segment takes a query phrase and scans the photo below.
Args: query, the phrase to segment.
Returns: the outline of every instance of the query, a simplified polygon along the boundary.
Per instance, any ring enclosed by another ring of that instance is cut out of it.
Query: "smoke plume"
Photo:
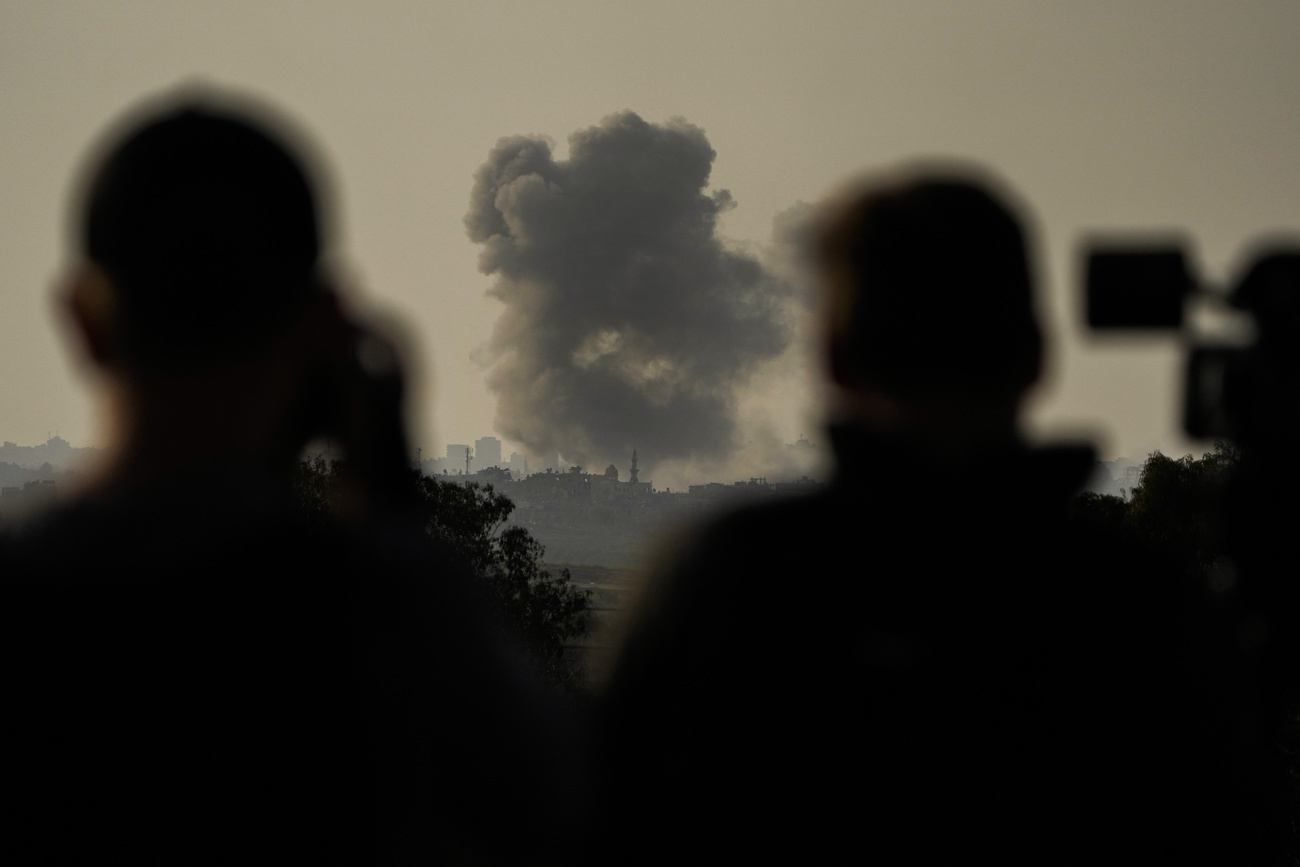
[[[497,278],[489,293],[506,305],[486,350],[490,387],[497,396],[496,430],[538,456],[560,454],[592,471],[612,461],[622,468],[635,447],[647,471],[660,462],[718,461],[737,445],[737,395],[758,365],[781,354],[790,342],[792,286],[756,258],[723,243],[716,230],[719,215],[734,205],[727,190],[707,191],[714,153],[702,129],[679,119],[656,125],[626,111],[570,136],[568,159],[556,160],[546,139],[519,136],[501,139],[477,173],[466,224],[470,238],[483,245],[479,269]]]

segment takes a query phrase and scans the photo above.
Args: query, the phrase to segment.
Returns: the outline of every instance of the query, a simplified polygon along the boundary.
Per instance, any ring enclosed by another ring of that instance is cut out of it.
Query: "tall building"
[[[471,451],[471,446],[464,444],[448,444],[446,454],[446,469],[453,474],[466,472],[466,463],[467,453]],[[470,471],[474,469],[472,461]]]
[[[528,474],[528,468],[525,456],[517,452],[512,452],[510,457],[509,466],[512,476],[516,481],[525,478]]]
[[[474,461],[476,470],[490,467],[502,465],[501,450],[501,440],[491,436],[478,439],[475,444]]]

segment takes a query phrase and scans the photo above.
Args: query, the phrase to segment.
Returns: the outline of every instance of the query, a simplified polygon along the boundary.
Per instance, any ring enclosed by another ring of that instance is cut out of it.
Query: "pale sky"
[[[710,187],[729,189],[737,204],[721,225],[728,238],[758,250],[770,237],[774,215],[801,201],[813,203],[856,174],[916,156],[956,157],[985,163],[1017,190],[1038,217],[1044,313],[1053,343],[1048,378],[1031,411],[1036,437],[1092,436],[1106,457],[1201,450],[1178,431],[1180,356],[1172,339],[1141,345],[1086,340],[1078,331],[1077,243],[1092,230],[1186,229],[1208,276],[1223,280],[1259,238],[1300,229],[1300,2],[850,2],[518,3],[276,2],[4,2],[0,7],[0,439],[35,445],[56,431],[77,446],[99,443],[92,384],[74,365],[51,305],[51,289],[68,260],[64,234],[71,179],[94,135],[136,100],[196,77],[254,93],[286,110],[315,136],[331,162],[343,209],[343,251],[369,300],[397,316],[417,348],[413,436],[427,457],[493,432],[494,403],[476,355],[500,313],[463,224],[475,171],[501,136],[536,133],[558,142],[616,111],[633,110],[652,123],[680,116],[703,129],[716,152]],[[812,392],[791,381],[762,400],[770,422],[785,440],[819,438]]]

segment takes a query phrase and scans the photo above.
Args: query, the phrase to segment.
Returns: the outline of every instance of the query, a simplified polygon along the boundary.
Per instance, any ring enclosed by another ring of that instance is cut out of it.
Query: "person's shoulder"
[[[102,573],[111,563],[104,546],[114,539],[121,541],[121,533],[113,526],[127,518],[121,510],[113,508],[113,504],[83,499],[59,506],[30,518],[19,525],[9,528],[0,540],[0,555],[6,563],[6,583],[11,585],[36,578],[47,582],[64,575],[88,575],[94,572]]]
[[[833,509],[834,494],[822,490],[814,493],[787,495],[775,495],[763,502],[743,505],[723,512],[702,523],[697,532],[700,539],[715,538],[723,539],[738,534],[751,535],[757,532],[776,530],[798,524],[816,521],[818,517]]]
[[[107,485],[89,490],[29,520],[9,536],[6,555],[13,578],[47,587],[134,583],[221,576],[233,586],[257,573],[273,573],[280,567],[294,566],[299,574],[337,561],[344,541],[340,533],[312,526],[295,507],[289,485],[238,464],[204,466],[144,485]]]
[[[656,541],[632,603],[626,632],[633,638],[641,632],[661,637],[694,629],[687,622],[712,622],[721,627],[723,620],[743,619],[752,609],[770,604],[776,597],[771,588],[804,575],[807,558],[829,550],[834,544],[813,538],[826,522],[823,517],[833,509],[833,497],[824,492],[795,495],[735,507],[667,533]]]
[[[814,493],[772,497],[764,502],[748,504],[728,509],[698,522],[680,528],[662,539],[652,562],[651,573],[660,574],[706,571],[720,581],[736,575],[747,566],[761,569],[789,546],[797,546],[810,535],[827,528],[836,512],[835,495],[824,491]]]

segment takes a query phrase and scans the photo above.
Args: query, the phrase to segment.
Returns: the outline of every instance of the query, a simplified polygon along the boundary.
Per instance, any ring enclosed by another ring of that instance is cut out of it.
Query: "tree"
[[[569,569],[560,569],[554,576],[541,567],[544,547],[522,527],[504,525],[514,508],[514,502],[490,486],[471,482],[462,484],[416,474],[416,482],[425,530],[432,537],[440,539],[466,558],[509,628],[519,636],[547,675],[562,685],[573,687],[580,675],[576,667],[563,655],[568,640],[583,637],[588,633],[587,610],[591,594],[572,585]]]
[[[1154,451],[1144,462],[1139,482],[1127,502],[1118,497],[1087,492],[1080,494],[1074,502],[1073,515],[1076,524],[1084,533],[1136,543],[1158,553],[1176,566],[1185,578],[1204,579],[1216,559],[1225,552],[1226,545],[1220,512],[1229,475],[1241,460],[1240,447],[1220,439],[1212,450],[1196,460],[1190,455],[1175,459]]]
[[[1184,660],[1176,674],[1194,684],[1199,708],[1176,709],[1194,719],[1205,737],[1218,738],[1218,757],[1239,790],[1233,795],[1261,817],[1254,834],[1267,836],[1277,827],[1294,854],[1294,823],[1274,817],[1275,801],[1282,797],[1291,816],[1300,815],[1300,701],[1295,700],[1292,659],[1284,643],[1275,653],[1286,662],[1279,667],[1257,653],[1263,641],[1258,610],[1269,611],[1274,629],[1288,617],[1288,606],[1268,606],[1259,591],[1280,577],[1258,568],[1249,575],[1255,588],[1238,587],[1235,560],[1244,554],[1240,538],[1230,549],[1227,536],[1229,483],[1244,457],[1239,446],[1221,439],[1198,460],[1189,455],[1174,459],[1155,451],[1147,457],[1130,501],[1085,491],[1074,500],[1072,519],[1086,544],[1108,545],[1143,559],[1155,578],[1166,571],[1177,583],[1162,585],[1165,614],[1178,624],[1172,635],[1182,644],[1170,656]],[[1282,572],[1281,580],[1290,581],[1290,573]]]
[[[1139,485],[1134,492],[1129,506],[1127,522],[1137,536],[1179,563],[1185,575],[1197,577],[1205,575],[1214,560],[1224,552],[1225,543],[1220,512],[1229,470],[1238,462],[1238,451],[1221,440],[1214,451],[1195,461],[1190,454],[1176,460],[1154,451],[1144,464]]]
[[[568,641],[588,634],[588,607],[592,593],[574,586],[567,568],[553,574],[541,567],[545,548],[522,527],[505,525],[515,506],[506,495],[495,492],[490,485],[461,484],[423,475],[413,469],[410,479],[419,518],[426,533],[449,547],[467,563],[494,606],[503,630],[518,637],[547,677],[568,690],[576,686],[582,673],[565,651]],[[339,510],[347,479],[341,461],[328,462],[320,456],[300,463],[294,487],[295,497],[310,526],[324,526]]]
[[[1108,536],[1117,538],[1125,534],[1125,522],[1129,508],[1129,503],[1119,496],[1085,491],[1077,496],[1073,504],[1072,513],[1072,521],[1085,533],[1102,537]]]
[[[313,458],[300,461],[293,480],[293,492],[296,503],[309,527],[316,529],[322,528],[327,522],[331,513],[330,500],[332,489],[336,488],[339,471],[339,461],[329,462],[322,456],[318,455]]]

